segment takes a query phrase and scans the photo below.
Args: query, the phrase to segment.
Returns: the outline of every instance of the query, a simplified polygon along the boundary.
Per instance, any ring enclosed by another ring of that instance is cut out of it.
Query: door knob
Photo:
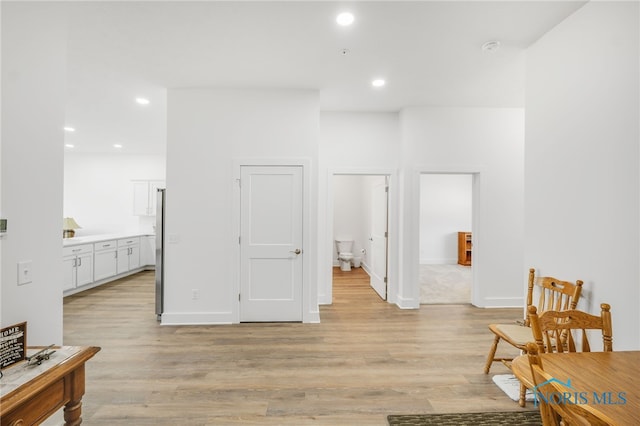
[[[301,250],[297,248],[295,251],[290,251],[290,253],[293,253],[297,255],[301,254],[302,251]]]

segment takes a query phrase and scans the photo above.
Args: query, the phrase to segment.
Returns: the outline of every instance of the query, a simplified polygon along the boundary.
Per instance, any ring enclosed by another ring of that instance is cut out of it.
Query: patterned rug
[[[414,415],[389,415],[387,418],[390,426],[424,426],[428,425],[451,426],[461,426],[465,425],[484,426],[516,425],[521,426],[541,426],[542,422],[540,416],[539,411],[516,411],[512,412],[501,412],[467,413],[436,414]]]

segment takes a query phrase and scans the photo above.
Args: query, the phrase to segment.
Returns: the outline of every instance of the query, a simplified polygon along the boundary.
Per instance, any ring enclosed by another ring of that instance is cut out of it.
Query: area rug
[[[500,412],[466,413],[435,414],[413,415],[389,415],[387,418],[390,426],[423,426],[427,425],[456,426],[472,425],[477,426],[497,426],[506,425],[511,426],[515,425],[522,426],[540,426],[542,423],[539,411],[516,411],[514,412]]]
[[[514,401],[519,401],[520,391],[520,383],[518,379],[512,374],[504,374],[502,375],[494,375],[492,379],[495,384],[511,399]],[[534,401],[534,396],[531,390],[527,389],[526,395],[525,397],[526,401]]]

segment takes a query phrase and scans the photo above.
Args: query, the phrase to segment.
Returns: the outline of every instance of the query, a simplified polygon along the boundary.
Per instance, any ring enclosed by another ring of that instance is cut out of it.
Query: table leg
[[[65,426],[79,426],[82,422],[81,413],[82,403],[81,399],[76,401],[71,401],[65,405],[64,410],[64,414]]]
[[[81,414],[82,410],[82,398],[85,392],[85,370],[84,363],[75,369],[69,376],[69,383],[70,395],[69,393],[70,401],[64,406],[64,412],[65,426],[79,426],[82,422]]]

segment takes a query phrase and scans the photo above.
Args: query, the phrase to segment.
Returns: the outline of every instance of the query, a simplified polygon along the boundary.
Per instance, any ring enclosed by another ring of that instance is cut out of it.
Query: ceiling
[[[496,1],[331,2],[327,1],[250,2],[240,1],[144,2],[65,2],[69,16],[67,125],[75,128],[75,132],[66,132],[65,142],[74,145],[73,152],[114,152],[113,143],[124,145],[116,151],[130,153],[164,153],[166,140],[166,89],[189,87],[289,88],[318,90],[321,111],[397,111],[409,106],[523,107],[524,103],[524,51],[527,47],[585,3],[581,1]],[[355,14],[355,22],[349,27],[337,26],[336,15],[345,10]],[[500,50],[484,52],[480,47],[489,40],[500,40]],[[388,82],[381,88],[372,88],[371,79],[382,77]],[[134,102],[135,97],[146,97],[151,103],[145,107]]]

